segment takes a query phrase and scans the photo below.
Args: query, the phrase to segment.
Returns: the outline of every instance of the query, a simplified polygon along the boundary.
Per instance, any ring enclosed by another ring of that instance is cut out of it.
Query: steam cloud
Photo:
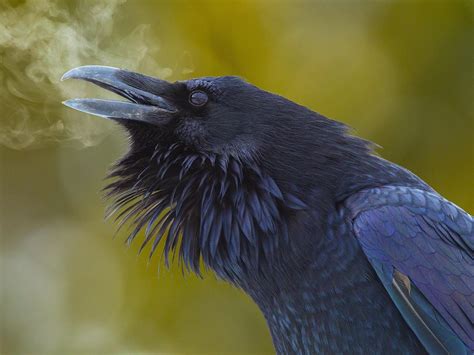
[[[120,13],[122,5],[126,0],[89,1],[73,2],[74,7],[63,5],[53,0],[28,0],[17,6],[0,5],[0,144],[13,149],[20,149],[36,147],[47,141],[70,141],[79,142],[83,147],[98,144],[105,136],[110,127],[106,123],[80,114],[62,107],[61,101],[68,98],[93,95],[95,89],[89,86],[59,82],[60,78],[65,71],[77,66],[89,64],[100,64],[126,68],[132,70],[145,70],[152,71],[154,75],[166,78],[172,73],[170,69],[160,67],[153,59],[158,51],[158,45],[150,40],[147,25],[140,25],[130,32],[114,25],[114,20]]]

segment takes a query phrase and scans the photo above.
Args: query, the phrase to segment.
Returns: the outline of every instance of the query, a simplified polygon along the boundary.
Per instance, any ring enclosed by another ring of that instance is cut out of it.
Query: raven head
[[[70,70],[63,76],[62,80],[71,78],[89,81],[126,98],[130,102],[95,99],[71,99],[63,103],[70,107],[90,114],[112,119],[122,124],[131,132],[133,142],[137,150],[167,142],[181,144],[197,152],[238,157],[242,159],[250,159],[258,153],[258,146],[268,141],[264,137],[270,133],[278,121],[275,112],[280,116],[288,114],[292,106],[303,108],[290,101],[259,89],[236,76],[208,77],[173,83],[129,71],[103,66],[85,66]]]
[[[130,222],[134,228],[128,239],[130,243],[141,230],[146,231],[142,247],[151,242],[151,256],[163,239],[166,262],[173,251],[187,268],[199,272],[201,260],[220,275],[234,281],[284,251],[288,238],[288,221],[307,206],[303,201],[305,190],[310,184],[300,182],[305,178],[325,172],[321,164],[337,160],[342,150],[333,148],[345,145],[344,127],[284,98],[259,89],[237,77],[209,77],[172,83],[140,74],[109,67],[97,66],[85,66],[70,70],[62,77],[86,80],[113,92],[129,100],[121,101],[90,99],[74,99],[63,102],[68,106],[87,113],[116,120],[130,132],[131,144],[129,152],[117,164],[110,175],[113,180],[105,190],[114,200],[111,210],[122,220]],[[307,162],[319,164],[316,172]],[[308,154],[312,154],[312,160],[303,158]]]

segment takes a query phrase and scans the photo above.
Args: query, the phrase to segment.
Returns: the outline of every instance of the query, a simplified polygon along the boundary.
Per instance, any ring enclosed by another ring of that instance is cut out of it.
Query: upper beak
[[[141,121],[157,125],[165,124],[172,120],[178,109],[171,102],[164,97],[172,84],[159,79],[132,72],[111,67],[101,66],[81,66],[73,69],[65,73],[61,79],[62,81],[70,78],[88,81],[115,93],[129,100],[130,102],[114,100],[92,99],[72,99],[62,102],[67,106],[80,111],[94,115],[108,118]]]

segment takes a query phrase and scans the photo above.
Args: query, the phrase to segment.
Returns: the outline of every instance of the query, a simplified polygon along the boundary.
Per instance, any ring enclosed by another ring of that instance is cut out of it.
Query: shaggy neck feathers
[[[305,204],[293,195],[282,191],[272,178],[264,173],[254,161],[241,161],[238,157],[198,153],[180,144],[160,145],[153,150],[132,151],[116,164],[109,177],[115,180],[106,187],[107,196],[114,199],[109,214],[121,220],[120,224],[129,223],[134,227],[127,240],[130,244],[142,229],[146,232],[140,251],[151,242],[150,257],[154,254],[160,242],[164,243],[163,252],[167,266],[171,254],[176,255],[184,267],[199,274],[201,260],[221,277],[237,282],[247,271],[252,271],[271,260],[288,241],[287,219],[293,212],[305,208]]]

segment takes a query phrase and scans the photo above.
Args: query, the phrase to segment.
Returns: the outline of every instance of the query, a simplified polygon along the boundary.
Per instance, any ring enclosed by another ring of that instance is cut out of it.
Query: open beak
[[[171,121],[177,112],[177,108],[168,100],[164,97],[172,85],[166,81],[136,73],[111,67],[90,65],[78,67],[67,72],[62,76],[61,81],[72,78],[88,81],[117,94],[129,100],[125,101],[82,98],[66,100],[63,104],[74,109],[90,114],[102,117],[114,119],[139,121],[157,125],[163,125]]]

